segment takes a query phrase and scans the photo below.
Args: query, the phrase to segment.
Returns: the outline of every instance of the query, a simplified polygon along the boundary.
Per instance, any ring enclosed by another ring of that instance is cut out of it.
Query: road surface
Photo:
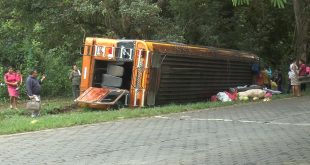
[[[295,164],[310,165],[310,97],[306,97],[277,100],[269,102],[253,103],[214,109],[196,111],[145,118],[132,119],[66,128],[49,130],[23,134],[0,136],[0,158],[1,164],[23,164],[40,165],[44,164],[51,165],[63,164],[100,165],[104,164],[111,165],[140,165],[144,164],[157,165],[173,165],[177,164],[184,165],[206,165],[224,165],[237,164],[248,165],[277,164],[291,165]]]

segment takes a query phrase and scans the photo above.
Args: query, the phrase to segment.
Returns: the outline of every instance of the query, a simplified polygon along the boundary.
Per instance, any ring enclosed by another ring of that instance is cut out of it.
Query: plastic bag
[[[276,83],[277,82],[271,81],[271,88],[272,90],[276,90],[278,86]]]
[[[222,101],[223,102],[233,101],[229,98],[229,96],[224,92],[219,92],[217,95],[218,100]]]
[[[237,90],[236,92],[228,93],[230,92],[225,92],[228,97],[233,101],[237,100]]]
[[[40,110],[41,104],[40,102],[33,100],[29,100],[31,101],[28,101],[26,105],[26,109],[31,110]]]

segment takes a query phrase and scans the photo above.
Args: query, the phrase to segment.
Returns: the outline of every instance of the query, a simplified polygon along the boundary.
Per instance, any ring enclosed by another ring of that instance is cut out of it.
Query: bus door
[[[84,93],[78,97],[75,101],[81,103],[93,104],[102,105],[113,105],[118,101],[124,96],[125,98],[125,105],[129,104],[128,103],[128,97],[129,93],[128,90],[119,89],[107,88],[103,88],[89,87]]]

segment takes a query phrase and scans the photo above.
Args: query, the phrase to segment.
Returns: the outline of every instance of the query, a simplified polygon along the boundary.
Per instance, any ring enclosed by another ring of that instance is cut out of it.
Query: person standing
[[[257,63],[253,63],[251,67],[252,72],[253,84],[257,84],[258,77],[260,72],[259,64]]]
[[[78,98],[79,96],[80,89],[81,73],[77,67],[77,66],[75,63],[72,67],[72,70],[70,74],[69,78],[71,81],[72,87],[72,91],[74,99]]]
[[[291,84],[294,97],[295,96],[301,96],[300,89],[300,84],[298,80],[299,74],[298,66],[297,64],[297,60],[296,60],[291,64],[290,65],[290,77],[289,75],[291,82]]]
[[[287,84],[288,82],[287,94],[290,94],[291,92],[291,87],[292,89],[291,83],[291,79],[292,73],[290,69],[290,65],[288,68],[288,80]]]
[[[269,88],[267,89],[271,89],[270,78],[268,74],[268,71],[266,67],[264,67],[262,71],[260,72],[262,72],[263,80],[264,87]]]
[[[277,86],[277,90],[283,92],[282,85],[282,80],[283,78],[281,70],[275,70],[274,75],[274,81],[276,82]]]
[[[17,86],[16,90],[19,90],[23,82],[23,78],[21,73],[20,70],[17,70],[16,73]]]
[[[300,63],[299,76],[306,76],[306,66],[304,61],[302,60],[300,60]],[[306,83],[301,83],[300,86],[301,91],[306,91]]]
[[[278,73],[278,77],[276,81],[276,82],[278,86],[278,91],[284,92],[283,91],[283,79],[282,72],[280,69]]]
[[[18,83],[17,77],[15,71],[14,73],[13,67],[9,67],[8,71],[4,76],[4,80],[7,85],[8,91],[10,98],[10,106],[11,110],[13,108],[17,109],[17,99],[19,96],[19,94],[17,90],[16,90]]]
[[[37,71],[38,70],[31,70],[29,75],[26,81],[26,86],[27,94],[29,97],[29,98],[38,102],[41,102],[40,94],[41,90],[41,85],[43,81],[45,78],[44,74],[40,80],[37,79],[38,74]],[[31,117],[37,117],[39,115],[40,109],[38,110],[33,110]]]
[[[267,73],[270,79],[272,78],[272,70],[270,66],[267,67],[269,68],[266,68]]]

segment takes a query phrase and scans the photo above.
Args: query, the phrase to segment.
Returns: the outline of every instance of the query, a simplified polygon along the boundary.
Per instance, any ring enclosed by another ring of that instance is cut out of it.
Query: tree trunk
[[[294,11],[295,15],[296,28],[295,39],[295,53],[296,57],[305,60],[303,61],[307,61],[307,57],[308,49],[307,51],[309,40],[308,32],[309,20],[309,10],[306,6],[310,6],[310,0],[293,0]]]

